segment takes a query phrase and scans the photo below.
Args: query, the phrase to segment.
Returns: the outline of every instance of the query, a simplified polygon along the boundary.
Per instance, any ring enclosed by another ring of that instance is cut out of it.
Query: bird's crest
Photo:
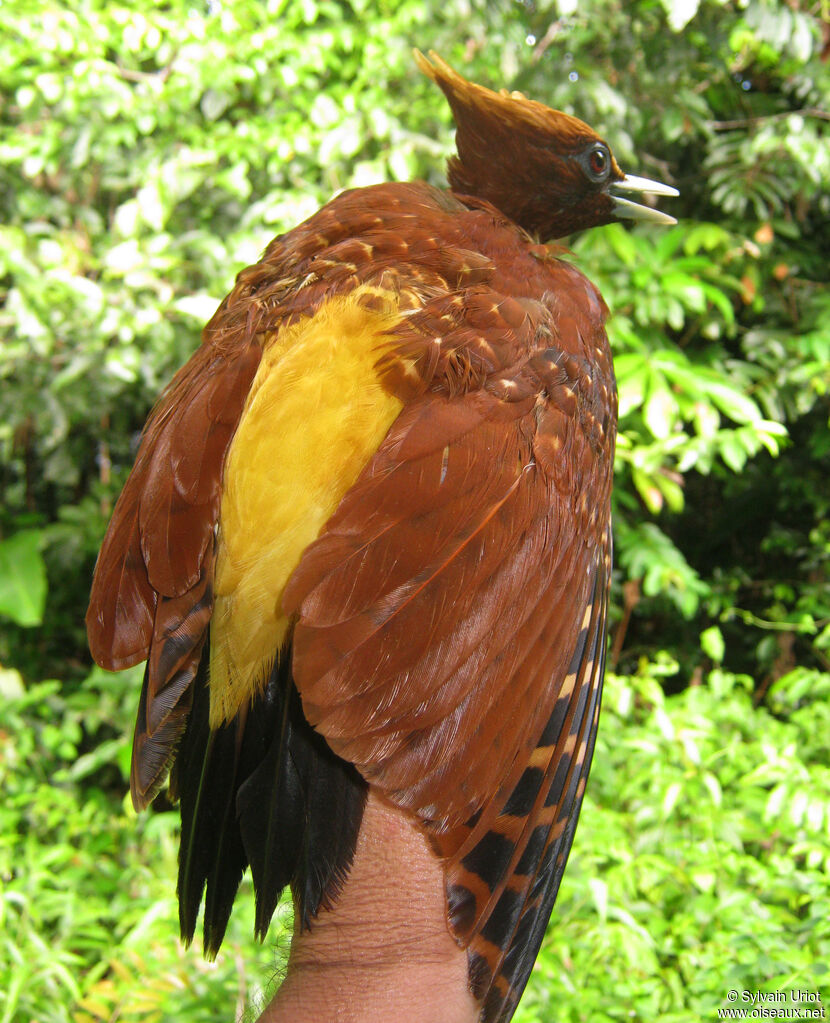
[[[597,135],[585,122],[561,111],[552,109],[539,102],[529,99],[520,92],[503,89],[496,92],[465,79],[452,68],[434,51],[430,51],[428,57],[416,49],[413,56],[419,69],[442,89],[451,107],[459,133],[478,125],[479,129],[486,124],[488,129],[483,141],[489,142],[495,126],[500,125],[514,132],[523,129],[529,134],[536,134],[542,137],[555,135],[560,145],[571,142],[576,150],[587,141],[596,139]]]

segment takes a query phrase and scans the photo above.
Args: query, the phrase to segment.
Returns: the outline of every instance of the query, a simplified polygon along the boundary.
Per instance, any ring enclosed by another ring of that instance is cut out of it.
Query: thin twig
[[[623,614],[617,628],[609,658],[609,665],[612,671],[616,670],[621,653],[633,610],[640,601],[640,581],[635,579],[626,581],[623,585]]]
[[[163,85],[172,73],[173,67],[179,53],[179,46],[174,51],[168,63],[163,67],[155,71],[149,72],[126,68],[116,63],[116,67],[119,75],[125,80],[136,82],[158,79]]]
[[[543,37],[536,45],[532,53],[532,59],[534,63],[539,61],[550,46],[556,39],[563,27],[562,20],[556,20],[550,24]]]

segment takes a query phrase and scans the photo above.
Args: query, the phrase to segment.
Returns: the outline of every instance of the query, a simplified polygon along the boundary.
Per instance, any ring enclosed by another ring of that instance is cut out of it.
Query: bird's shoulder
[[[585,394],[595,389],[601,400],[614,387],[605,328],[607,309],[595,286],[555,248],[540,244],[488,203],[442,190],[422,182],[384,184],[342,192],[304,223],[273,240],[257,263],[240,272],[236,284],[204,331],[204,343],[228,357],[245,349],[253,340],[263,348],[281,326],[316,313],[331,300],[363,288],[360,302],[370,306],[379,291],[400,311],[401,322],[396,334],[400,354],[417,365],[422,386],[450,394],[486,386],[506,400],[546,383],[550,376],[539,356],[558,354],[557,378],[568,371]]]

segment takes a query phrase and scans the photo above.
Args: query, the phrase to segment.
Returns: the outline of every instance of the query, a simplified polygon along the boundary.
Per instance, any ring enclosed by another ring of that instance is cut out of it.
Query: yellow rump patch
[[[262,690],[289,624],[282,611],[283,591],[304,550],[316,537],[376,450],[401,410],[402,402],[382,387],[376,364],[389,343],[389,331],[401,320],[397,295],[365,286],[325,304],[311,316],[280,330],[265,350],[227,456],[220,513],[210,656],[210,723],[213,728],[231,719],[248,699]]]

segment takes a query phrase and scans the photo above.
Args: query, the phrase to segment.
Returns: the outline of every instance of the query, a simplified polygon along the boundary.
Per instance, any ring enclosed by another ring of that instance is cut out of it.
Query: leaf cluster
[[[750,678],[714,669],[702,683],[666,698],[662,683],[679,669],[676,661],[664,652],[629,676],[611,675],[607,681],[604,723],[596,749],[589,792],[554,916],[534,976],[534,985],[515,1018],[520,1023],[548,1020],[670,1020],[715,1019],[730,990],[771,993],[807,990],[830,999],[830,887],[830,772],[825,755],[830,713],[828,677],[799,670],[780,680],[770,693],[771,710],[752,707]]]
[[[0,740],[0,964],[0,1021],[49,1020],[58,1023],[87,1023],[118,1018],[136,1020],[214,1019],[239,999],[240,982],[249,1005],[263,1004],[265,986],[275,973],[274,949],[253,947],[253,892],[246,881],[221,956],[210,965],[176,941],[177,913],[174,883],[178,845],[178,813],[168,812],[136,817],[123,793],[129,770],[129,738],[122,724],[133,712],[134,692],[141,679],[134,669],[115,679],[97,668],[71,693],[56,680],[25,686],[18,672],[0,668],[0,696],[4,709]],[[271,936],[285,952],[290,934],[290,906],[275,918]],[[248,968],[255,970],[248,984],[238,971],[243,949]]]

